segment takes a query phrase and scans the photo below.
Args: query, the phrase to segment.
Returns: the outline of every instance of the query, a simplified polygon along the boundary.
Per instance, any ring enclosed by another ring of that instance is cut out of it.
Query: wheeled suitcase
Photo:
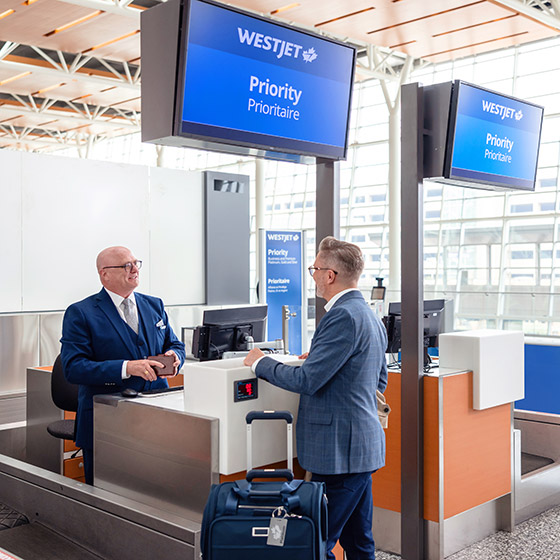
[[[293,480],[293,450],[292,435],[293,415],[288,411],[274,411],[258,412],[247,413],[247,479],[212,486],[203,516],[201,535],[202,560],[323,560],[326,556],[327,522],[327,506],[324,483]],[[284,419],[287,424],[288,448],[288,469],[252,469],[252,442],[251,427],[253,420]],[[255,481],[256,478],[285,478],[287,481]]]

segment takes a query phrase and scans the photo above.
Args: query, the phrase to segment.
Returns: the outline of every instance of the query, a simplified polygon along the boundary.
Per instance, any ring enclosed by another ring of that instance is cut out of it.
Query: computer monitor
[[[453,330],[453,300],[437,299],[435,300],[425,300],[423,306],[423,314],[424,318],[423,322],[424,356],[424,365],[427,366],[431,362],[428,352],[428,347],[437,347],[439,334],[443,332],[448,332]],[[396,354],[401,350],[402,318],[402,308],[400,302],[393,302],[389,304],[388,315],[382,319],[387,329],[388,340],[387,353]]]
[[[207,310],[203,313],[203,324],[195,329],[193,334],[192,349],[193,356],[202,361],[221,359],[224,352],[246,350],[249,337],[256,342],[263,342],[266,329],[267,305],[256,305],[243,307]]]

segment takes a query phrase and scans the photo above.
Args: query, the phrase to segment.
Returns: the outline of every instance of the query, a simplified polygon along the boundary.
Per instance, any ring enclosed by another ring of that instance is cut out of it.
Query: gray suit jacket
[[[340,474],[373,471],[383,466],[385,461],[385,436],[377,415],[376,390],[384,391],[387,383],[387,370],[385,356],[387,337],[385,327],[369,307],[358,290],[343,295],[323,317],[314,335],[307,360],[300,366],[287,366],[265,356],[256,366],[256,375],[279,387],[301,394],[296,432],[298,461],[304,469],[317,474]]]

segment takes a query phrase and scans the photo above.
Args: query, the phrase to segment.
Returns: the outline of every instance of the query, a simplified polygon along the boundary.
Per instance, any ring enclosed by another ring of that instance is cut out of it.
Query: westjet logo
[[[518,121],[523,118],[523,113],[521,110],[515,111],[514,108],[501,105],[494,103],[488,101],[483,99],[482,104],[483,111],[500,116],[502,121],[507,118],[514,119]]]
[[[313,62],[318,56],[313,47],[305,50],[303,46],[298,44],[293,43],[277,38],[238,27],[238,35],[240,43],[274,53],[278,59],[285,57],[290,57],[296,59],[302,58],[304,62],[309,63]]]
[[[299,240],[299,236],[297,233],[293,234],[276,234],[268,233],[267,236],[268,240],[279,241],[287,242],[288,241],[297,241]]]

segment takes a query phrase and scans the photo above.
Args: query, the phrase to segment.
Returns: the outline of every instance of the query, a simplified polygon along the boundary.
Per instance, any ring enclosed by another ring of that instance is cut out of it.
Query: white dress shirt
[[[121,305],[125,298],[104,288],[107,293],[113,302],[121,318],[126,322],[126,320],[124,316],[124,312]],[[137,322],[139,324],[138,312],[134,294],[134,292],[129,295],[128,299],[133,304],[131,308],[130,307],[132,314],[136,316]],[[122,366],[121,371],[121,375],[122,379],[126,379],[130,377],[126,372],[128,360],[124,360]]]

